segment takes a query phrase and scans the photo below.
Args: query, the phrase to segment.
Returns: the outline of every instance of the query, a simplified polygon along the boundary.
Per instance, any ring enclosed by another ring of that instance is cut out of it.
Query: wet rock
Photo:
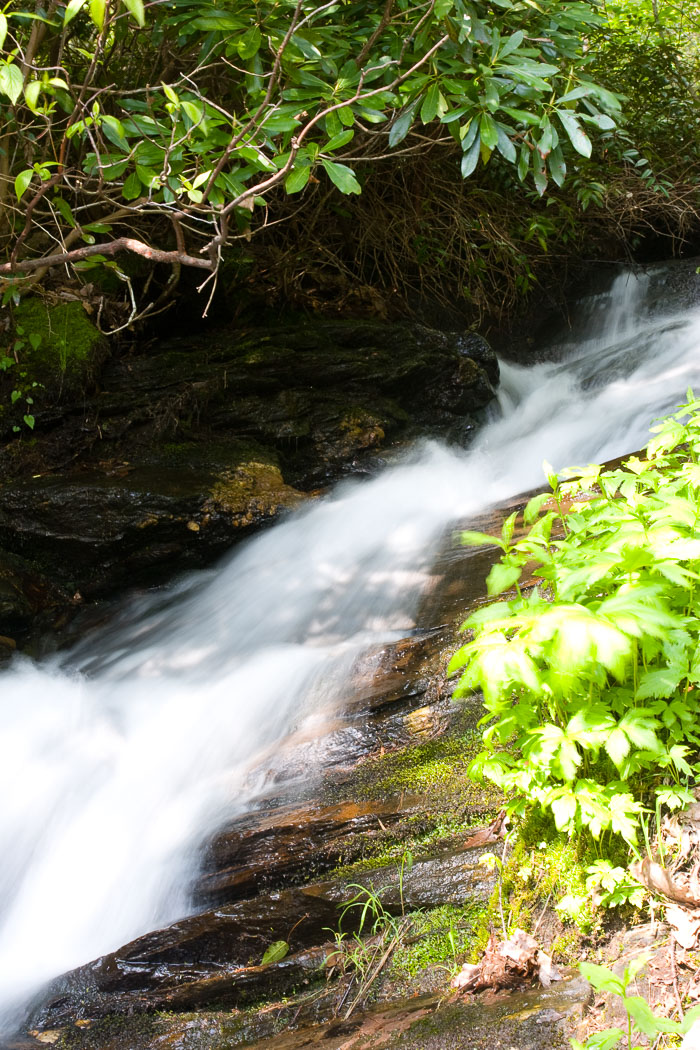
[[[31,441],[9,445],[0,470],[0,547],[37,563],[37,568],[68,590],[93,599],[126,585],[157,582],[173,569],[206,564],[241,537],[297,506],[307,492],[346,473],[375,468],[377,455],[397,441],[428,427],[448,429],[455,420],[473,419],[492,398],[499,367],[491,349],[479,336],[435,331],[419,325],[326,321],[272,329],[208,332],[203,336],[178,339],[100,365],[98,390],[84,376],[79,398],[68,383],[60,396],[36,400],[36,425]],[[92,354],[89,367],[96,370],[102,359]]]
[[[341,913],[352,894],[344,881],[336,880],[275,892],[195,915],[137,939],[126,946],[53,982],[32,1023],[39,1027],[55,1027],[74,1017],[99,1017],[109,1013],[159,1009],[192,1009],[214,1004],[240,1005],[295,985],[302,975],[320,967],[331,933],[339,928]],[[356,880],[380,896],[384,909],[394,913],[463,902],[466,898],[487,899],[494,887],[493,875],[478,863],[482,849],[443,854],[416,862],[411,869],[400,873],[396,866],[379,868]],[[260,966],[265,950],[277,940],[286,940],[294,953],[281,962]],[[343,916],[343,930],[352,932],[360,920],[360,909],[352,909]]]
[[[566,1027],[582,1012],[590,998],[590,988],[583,979],[576,976],[551,989],[525,991],[499,998],[479,998],[463,1003],[444,1003],[444,999],[432,996],[369,1011],[364,1015],[311,1028],[304,1028],[248,1044],[258,1050],[300,1050],[316,1046],[334,1050],[357,1050],[373,1044],[388,1050],[452,1050],[459,1047],[480,1050],[561,1050],[570,1046]]]
[[[35,564],[69,593],[80,592],[83,598],[97,597],[138,580],[146,583],[160,578],[169,567],[199,566],[231,545],[232,536],[259,527],[301,501],[304,496],[285,484],[274,458],[262,454],[236,463],[236,455],[251,456],[250,445],[230,449],[232,469],[224,470],[213,461],[207,469],[185,469],[163,462],[144,465],[129,463],[106,463],[92,469],[35,478],[0,489],[0,544],[19,555],[30,554]]]
[[[261,889],[301,875],[309,876],[311,868],[317,875],[339,864],[347,850],[350,838],[361,835],[366,841],[404,818],[418,800],[403,798],[384,802],[342,803],[336,805],[277,808],[270,813],[250,814],[220,832],[207,849],[196,889],[196,898],[199,903],[230,901],[249,895]]]
[[[230,1050],[243,1045],[259,1050],[309,1050],[315,1046],[327,1050],[365,1050],[369,1045],[387,1050],[455,1050],[458,1046],[474,1050],[564,1050],[569,1047],[567,1033],[590,1001],[590,987],[579,976],[570,976],[559,985],[546,990],[529,990],[495,998],[477,997],[467,1002],[445,1002],[444,994],[417,997],[375,1007],[345,1020],[328,1018],[333,1009],[332,1001],[316,992],[295,998],[290,1004],[276,1003],[255,1013],[233,1009],[222,1012],[205,1011],[197,1015],[139,1014],[72,1023],[56,1029],[66,1047],[81,1050],[152,1050],[165,1046],[181,1050]],[[314,1016],[314,1005],[321,1001],[323,1013],[317,1020]],[[22,1050],[42,1045],[34,1040],[21,1043]]]
[[[44,630],[61,624],[66,609],[72,609],[79,604],[79,597],[69,590],[60,587],[40,572],[36,564],[0,548],[0,663],[13,653],[18,646],[31,640],[39,629]]]

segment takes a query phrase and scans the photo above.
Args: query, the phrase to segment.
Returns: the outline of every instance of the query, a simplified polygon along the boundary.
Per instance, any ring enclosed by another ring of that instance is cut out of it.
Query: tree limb
[[[0,265],[0,274],[29,273],[41,267],[48,268],[65,263],[73,263],[99,254],[113,256],[124,251],[130,251],[157,263],[179,264],[207,270],[213,269],[211,260],[191,256],[180,251],[167,251],[155,249],[144,242],[131,237],[123,237],[107,243],[91,245],[74,250],[22,261],[10,262]]]

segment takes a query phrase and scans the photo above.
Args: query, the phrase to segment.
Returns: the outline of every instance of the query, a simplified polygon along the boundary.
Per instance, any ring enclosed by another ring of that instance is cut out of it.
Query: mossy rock
[[[28,387],[35,382],[43,389],[43,401],[56,401],[64,397],[81,393],[90,387],[107,352],[107,341],[90,320],[82,304],[77,301],[48,304],[43,300],[35,297],[23,300],[14,312],[14,324],[17,340],[23,344],[19,350],[19,376],[24,371],[23,384]]]
[[[226,513],[235,527],[246,526],[277,515],[281,510],[293,508],[303,501],[303,495],[285,483],[279,467],[272,463],[251,461],[240,465],[233,471],[224,472],[213,488],[211,496],[204,509],[209,512]]]

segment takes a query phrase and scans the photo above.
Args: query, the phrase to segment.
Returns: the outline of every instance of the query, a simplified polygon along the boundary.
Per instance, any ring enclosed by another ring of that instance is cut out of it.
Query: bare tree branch
[[[157,263],[180,264],[210,271],[214,268],[211,260],[191,256],[180,251],[166,251],[155,249],[144,242],[131,237],[123,237],[107,243],[91,245],[81,248],[48,256],[15,262],[10,262],[0,265],[0,274],[29,273],[41,267],[49,268],[58,265],[80,261],[95,255],[113,256],[124,251],[132,252]]]

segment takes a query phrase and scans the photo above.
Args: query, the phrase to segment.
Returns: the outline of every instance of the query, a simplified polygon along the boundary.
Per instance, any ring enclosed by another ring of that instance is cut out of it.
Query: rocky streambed
[[[439,1048],[456,1046],[537,1048],[566,1046],[565,1024],[579,1015],[588,997],[587,985],[572,974],[550,991],[525,991],[502,998],[455,999],[447,993],[450,973],[482,945],[495,918],[496,875],[481,858],[503,844],[468,844],[474,829],[488,825],[500,809],[499,796],[469,779],[468,764],[478,746],[478,705],[458,707],[451,699],[444,668],[465,608],[483,600],[484,579],[494,555],[489,549],[462,548],[449,534],[413,634],[366,656],[347,689],[354,698],[341,715],[334,709],[315,742],[290,740],[287,755],[276,759],[266,791],[253,810],[234,819],[204,846],[193,895],[197,912],[54,980],[36,1001],[23,1031],[3,1045],[14,1050],[48,1044],[93,1050],[153,1050],[160,1046],[220,1050],[241,1046],[358,1048],[370,1046]],[[356,932],[375,941],[396,928],[401,932],[378,973],[365,989]],[[309,746],[324,748],[324,774],[310,783],[305,779]],[[370,920],[361,921],[362,908],[346,906],[356,897],[370,902]],[[471,524],[487,530],[499,521],[503,512]],[[284,941],[284,957],[267,961],[266,952]],[[563,933],[556,921],[546,934],[550,943]]]

